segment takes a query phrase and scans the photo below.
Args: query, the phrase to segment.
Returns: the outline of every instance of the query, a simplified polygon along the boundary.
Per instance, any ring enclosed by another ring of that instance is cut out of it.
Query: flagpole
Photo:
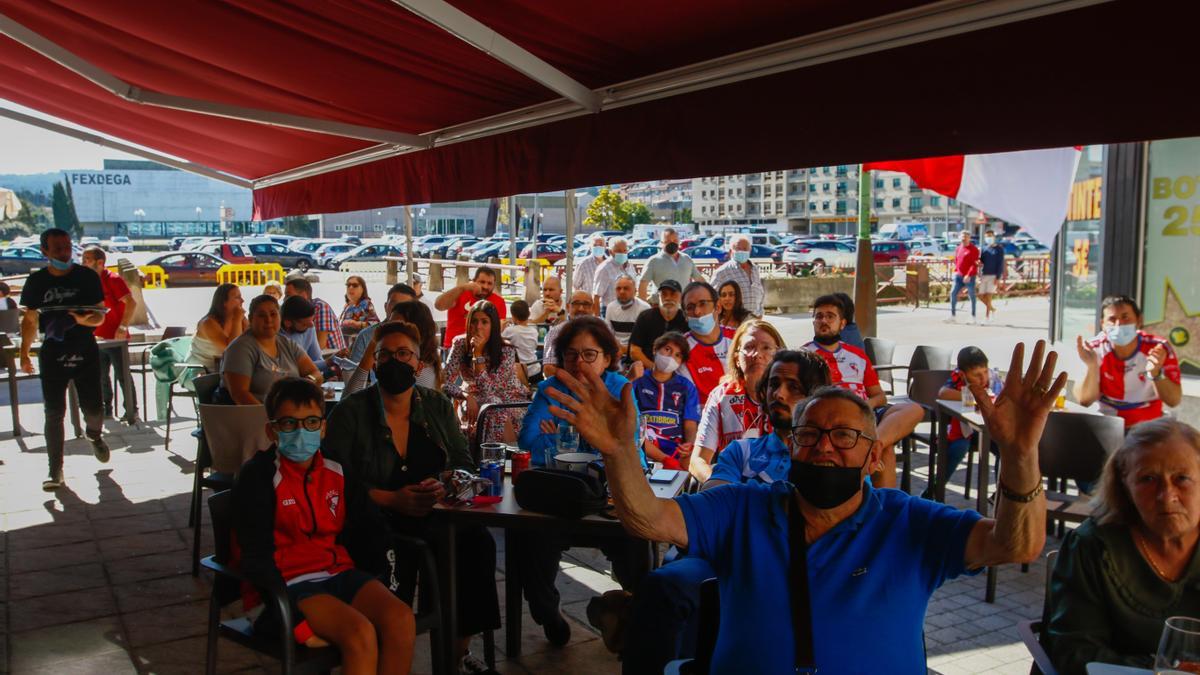
[[[860,164],[859,171],[858,237],[854,300],[856,308],[855,318],[863,336],[870,337],[876,336],[876,278],[871,240],[870,214],[872,201],[871,196],[871,173]]]

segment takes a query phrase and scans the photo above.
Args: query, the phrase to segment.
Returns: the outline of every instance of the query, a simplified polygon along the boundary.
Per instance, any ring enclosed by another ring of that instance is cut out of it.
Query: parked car
[[[421,239],[419,244],[414,240],[414,253],[421,257],[427,257],[434,251],[436,247],[443,245],[451,241],[453,235],[428,235]]]
[[[792,245],[785,250],[782,256],[782,262],[788,266],[789,272],[795,273],[797,268],[810,268],[815,272],[821,272],[829,268],[853,268],[856,264],[856,252],[854,248],[847,244],[841,242],[825,240],[815,240]]]
[[[179,250],[186,237],[172,237],[169,242],[169,250]]]
[[[290,244],[289,248],[294,251],[315,257],[316,251],[322,246],[336,240],[324,239],[298,239]]]
[[[494,242],[486,246],[476,249],[471,258],[473,262],[486,262],[490,257],[507,258],[510,252],[510,242],[506,239]],[[519,251],[530,243],[526,240],[517,240],[517,250]]]
[[[566,257],[566,251],[562,246],[546,243],[539,243],[537,246],[537,252],[534,258],[539,259],[544,259],[553,264]],[[529,259],[533,249],[533,245],[531,244],[522,248],[518,254],[518,259]]]
[[[470,237],[459,239],[449,244],[446,248],[443,254],[443,258],[450,259],[457,259],[460,254],[467,251],[481,240],[476,238]]]
[[[327,243],[318,248],[313,255],[317,262],[318,266],[330,269],[335,269],[331,265],[334,258],[339,255],[347,252],[353,250],[356,246],[339,240],[331,243]]]
[[[751,258],[760,260],[767,259],[774,263],[778,263],[782,262],[782,247],[777,248],[765,245],[755,244],[751,248]]]
[[[697,245],[688,249],[687,255],[697,262],[712,262],[723,263],[728,256],[728,252],[720,248],[707,245]]]
[[[317,265],[315,258],[309,255],[294,251],[281,244],[272,242],[252,242],[244,245],[249,248],[250,253],[255,263],[278,263],[286,270],[295,268],[304,272]]]
[[[1018,258],[1028,258],[1049,257],[1051,252],[1050,248],[1041,243],[1031,239],[1024,239],[1017,241],[1008,241],[1002,242],[1006,255]]]
[[[327,266],[331,269],[340,269],[343,264],[350,262],[382,262],[385,256],[404,256],[405,252],[402,248],[394,243],[371,243],[361,245],[349,251],[336,255]],[[403,268],[402,262],[398,267]]]
[[[937,241],[930,238],[922,238],[908,241],[909,255],[914,257],[918,256],[923,257],[936,257],[940,256],[940,249]]]
[[[166,287],[199,286],[215,286],[217,282],[217,273],[219,269],[228,263],[224,260],[208,253],[194,251],[170,253],[150,260],[146,265],[155,265],[161,267],[167,275]]]
[[[633,260],[646,260],[659,252],[660,248],[658,244],[644,244],[631,247],[628,253],[628,259]]]
[[[7,276],[28,274],[37,269],[44,267],[48,264],[48,260],[37,248],[26,246],[11,246],[0,251],[0,275]]]
[[[909,255],[909,250],[906,243],[898,240],[886,240],[873,243],[872,250],[874,262],[879,263],[901,263],[906,261]]]
[[[80,238],[78,242],[80,246],[85,248],[89,246],[101,246],[102,244],[101,240],[97,237],[93,236],[85,236]]]
[[[238,242],[228,242],[224,243],[210,243],[204,245],[195,250],[215,256],[224,260],[231,264],[251,264],[255,262],[254,258],[246,245]]]
[[[133,245],[129,237],[121,235],[111,237],[108,243],[108,249],[114,252],[129,253],[133,252]]]

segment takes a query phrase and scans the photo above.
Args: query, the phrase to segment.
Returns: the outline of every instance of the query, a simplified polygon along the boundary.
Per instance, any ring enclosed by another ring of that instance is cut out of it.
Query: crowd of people
[[[897,490],[895,446],[927,418],[924,407],[885,395],[845,294],[823,295],[812,304],[812,341],[790,347],[763,309],[764,290],[745,235],[731,237],[729,258],[707,280],[666,229],[661,251],[635,270],[624,239],[599,237],[574,271],[575,290],[550,277],[533,303],[503,299],[497,270],[478,266],[471,280],[424,302],[420,289],[401,283],[389,287],[380,318],[362,277],[348,276],[340,315],[299,275],[247,300],[233,283],[218,286],[192,337],[188,361],[219,375],[218,402],[265,406],[272,445],[244,465],[233,498],[249,517],[238,521],[236,534],[246,574],[259,584],[282,584],[311,631],[296,638],[307,645],[335,644],[342,650],[345,672],[406,672],[413,653],[413,561],[387,546],[382,531],[434,539],[431,511],[444,496],[443,470],[477,470],[468,439],[507,442],[529,452],[533,467],[551,467],[562,425],[573,425],[581,450],[601,456],[618,518],[633,536],[674,545],[670,562],[652,571],[634,541],[510,533],[531,615],[555,646],[571,639],[555,582],[563,550],[571,546],[601,547],[623,589],[588,608],[627,673],[660,673],[670,660],[696,654],[700,586],[715,577],[721,587],[721,628],[713,648],[713,672],[876,671],[882,652],[894,671],[924,671],[922,628],[928,598],[946,580],[1004,562],[1029,562],[1044,550],[1046,505],[1037,454],[1042,430],[1067,378],[1041,342],[1028,355],[1019,344],[1003,376],[979,347],[963,347],[939,399],[975,398],[999,458],[995,518],[958,509]],[[1044,642],[1060,672],[1080,672],[1091,661],[1147,666],[1165,617],[1197,609],[1195,548],[1200,538],[1200,432],[1165,415],[1182,397],[1179,361],[1169,341],[1142,330],[1141,310],[1130,296],[1104,299],[1100,334],[1075,345],[1086,374],[1071,389],[1075,400],[1121,418],[1129,434],[1095,480],[1079,484],[1098,504],[1092,518],[1066,535],[1054,568]],[[22,291],[21,369],[33,373],[30,348],[42,333],[39,368],[46,405],[47,491],[61,487],[66,389],[74,384],[96,458],[108,461],[102,420],[115,412],[114,389],[123,389],[126,420],[137,417],[136,395],[95,339],[127,339],[135,305],[127,285],[106,269],[104,251],[89,248],[76,266],[68,233],[48,229],[40,243],[51,265],[30,275]],[[472,636],[500,626],[495,540],[485,528],[458,529],[458,665],[468,673],[486,668],[467,648]],[[976,283],[989,317],[998,274],[993,241],[981,254],[965,236],[956,265],[953,318],[960,286],[968,290],[974,316]],[[649,463],[688,472],[694,491],[672,499],[655,498],[644,475]],[[975,440],[970,428],[952,422],[945,450],[950,476]],[[320,386],[327,378],[345,381],[341,401],[328,412]],[[489,403],[527,403],[482,416]],[[447,313],[441,333],[430,308]],[[872,650],[857,644],[863,633],[871,635]]]

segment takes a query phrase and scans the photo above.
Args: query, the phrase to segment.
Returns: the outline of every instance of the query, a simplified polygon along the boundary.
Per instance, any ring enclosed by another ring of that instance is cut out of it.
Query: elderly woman
[[[1092,517],[1065,537],[1052,574],[1049,602],[1049,616],[1044,640],[1050,657],[1061,673],[1085,673],[1086,664],[1093,661],[1150,668],[1166,618],[1175,615],[1200,616],[1200,566],[1195,555],[1200,529],[1200,434],[1192,427],[1169,417],[1135,426],[1120,449],[1110,456],[1104,469]]]
[[[698,449],[691,454],[689,471],[701,485],[710,478],[717,454],[734,440],[763,437],[771,432],[770,421],[759,400],[759,383],[776,352],[785,347],[782,336],[772,324],[762,319],[751,319],[741,324],[733,336],[724,378],[713,390],[703,405],[695,445]]]
[[[261,403],[275,381],[287,377],[305,377],[320,385],[322,376],[313,362],[296,343],[279,333],[281,323],[279,303],[270,295],[261,295],[252,300],[249,309],[250,317],[248,330],[229,344],[221,363],[222,385],[235,405],[255,405]]]
[[[518,363],[516,349],[504,341],[501,335],[502,328],[497,311],[490,302],[483,300],[471,305],[465,317],[466,333],[454,338],[447,360],[447,378],[446,391],[451,397],[464,402],[464,421],[472,434],[481,407],[485,404],[528,400],[529,388],[523,366]],[[487,418],[483,438],[490,441],[512,442],[516,440],[521,418],[520,410],[507,409]],[[462,385],[455,383],[461,377]]]
[[[466,439],[459,427],[450,401],[439,391],[416,384],[427,366],[420,360],[422,337],[415,325],[402,321],[391,321],[376,327],[369,355],[377,383],[343,399],[330,414],[322,449],[325,454],[346,464],[351,474],[367,485],[369,498],[382,508],[394,530],[433,541],[428,515],[437,501],[445,493],[437,476],[445,469],[474,470]],[[465,654],[471,635],[501,626],[494,574],[496,559],[495,543],[485,528],[460,528],[457,538],[458,558],[460,653]],[[406,595],[411,594],[411,569],[403,569],[406,559],[398,556]]]
[[[366,283],[361,276],[349,276],[346,281],[345,306],[340,317],[343,334],[351,338],[363,329],[380,321],[367,291]]]

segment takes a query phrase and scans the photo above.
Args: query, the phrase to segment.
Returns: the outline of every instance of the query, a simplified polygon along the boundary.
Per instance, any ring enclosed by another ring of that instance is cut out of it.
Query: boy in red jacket
[[[275,445],[259,452],[241,468],[233,492],[237,540],[241,553],[241,569],[255,586],[285,585],[288,596],[314,634],[304,642],[310,645],[335,644],[343,655],[342,673],[362,675],[409,673],[416,635],[412,610],[373,576],[357,568],[344,543],[349,529],[375,534],[356,539],[365,542],[383,542],[386,528],[359,485],[346,479],[340,464],[324,458],[319,449],[324,429],[322,390],[309,380],[288,377],[275,383],[266,397],[267,433]]]

